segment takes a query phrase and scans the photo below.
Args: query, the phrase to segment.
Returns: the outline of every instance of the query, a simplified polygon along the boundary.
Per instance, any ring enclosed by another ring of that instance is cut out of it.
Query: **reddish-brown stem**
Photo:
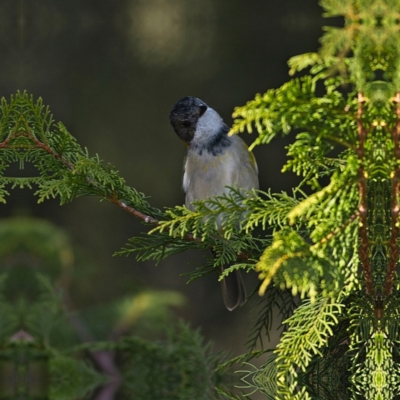
[[[151,224],[157,226],[160,222],[156,219],[137,210],[132,207],[128,206],[127,204],[115,197],[106,197],[107,200],[111,201],[111,202],[130,214],[140,219],[146,223]]]
[[[398,163],[400,159],[400,145],[399,141],[400,133],[400,94],[397,93],[394,100],[395,104],[396,119],[396,123],[391,133],[394,145],[394,156],[395,160],[393,178],[392,176],[391,207],[391,234],[389,246],[390,251],[384,287],[384,296],[386,297],[392,293],[393,283],[395,270],[399,257],[399,248],[397,243],[399,235],[398,219],[400,211],[398,202],[400,178],[400,169]]]
[[[364,159],[364,147],[367,133],[362,120],[364,98],[361,92],[358,95],[358,104],[357,123],[359,140],[359,144],[357,149],[357,153],[360,165],[358,171],[358,181],[360,200],[359,209],[358,209],[360,220],[359,232],[361,241],[359,251],[360,260],[363,268],[367,294],[371,296],[375,295],[374,283],[372,273],[369,255],[369,241],[368,234],[367,211],[367,183],[365,175],[363,163]]]
[[[11,139],[13,138],[11,134],[10,136],[6,138],[3,142],[0,143],[0,149],[3,148],[7,148],[8,145]]]
[[[359,213],[358,212],[351,215],[351,216],[347,221],[330,233],[318,242],[317,241],[316,245],[325,243],[332,239],[334,236],[341,232],[349,225],[358,217],[359,217]]]

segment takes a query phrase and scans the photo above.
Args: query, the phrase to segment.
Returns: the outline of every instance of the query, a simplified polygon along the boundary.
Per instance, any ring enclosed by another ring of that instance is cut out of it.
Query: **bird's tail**
[[[222,279],[221,283],[223,299],[226,308],[230,311],[232,311],[239,306],[240,306],[245,302],[246,296],[245,288],[242,279],[241,275],[240,270],[235,270],[227,276]],[[220,269],[221,274],[225,268],[221,265]]]

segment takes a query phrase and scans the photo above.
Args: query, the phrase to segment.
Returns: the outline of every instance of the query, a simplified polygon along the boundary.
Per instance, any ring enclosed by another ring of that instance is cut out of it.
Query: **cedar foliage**
[[[168,315],[170,306],[179,306],[182,302],[181,296],[175,292],[141,290],[131,296],[118,299],[110,304],[103,304],[93,311],[71,309],[68,286],[72,278],[73,251],[64,233],[46,221],[22,217],[5,219],[0,222],[0,261],[2,266],[0,280],[0,400],[24,399],[39,400],[73,400],[91,398],[95,390],[98,397],[111,398],[114,388],[126,399],[201,399],[218,398],[215,386],[227,386],[227,373],[214,371],[224,358],[223,354],[213,354],[211,345],[205,343],[199,332],[191,329],[184,323],[174,323]]]
[[[192,273],[190,280],[196,279],[224,264],[232,265],[225,273],[238,269],[258,272],[261,282],[258,292],[264,298],[259,320],[250,334],[249,353],[220,366],[220,370],[236,362],[241,363],[270,350],[253,351],[271,325],[273,303],[279,306],[285,329],[279,344],[265,364],[243,375],[243,389],[262,391],[267,399],[335,399],[396,399],[400,398],[399,280],[398,275],[399,246],[400,130],[400,0],[321,0],[326,17],[339,16],[344,17],[344,27],[327,27],[322,37],[320,51],[296,56],[289,60],[290,74],[303,73],[276,89],[271,89],[234,111],[235,120],[230,134],[256,131],[258,135],[251,148],[268,143],[279,135],[294,135],[294,140],[287,150],[289,160],[282,170],[292,171],[302,178],[300,184],[289,193],[231,191],[225,196],[198,202],[195,212],[180,206],[161,211],[151,206],[146,196],[127,186],[114,167],[102,164],[98,157],[92,157],[80,147],[61,123],[54,124],[48,109],[24,93],[1,102],[0,174],[0,200],[5,201],[9,188],[20,186],[35,187],[39,202],[51,197],[59,197],[62,204],[82,195],[91,195],[114,204],[153,227],[148,235],[132,238],[119,254],[135,254],[138,260],[160,260],[191,248],[214,249],[217,257]],[[40,176],[32,178],[11,178],[4,176],[8,166],[15,161],[34,163]],[[219,387],[219,393],[233,399],[241,398]],[[216,228],[220,223],[223,228],[223,234]]]

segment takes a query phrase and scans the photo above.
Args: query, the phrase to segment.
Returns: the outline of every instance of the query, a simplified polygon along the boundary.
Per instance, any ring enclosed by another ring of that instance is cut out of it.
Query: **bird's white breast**
[[[251,157],[246,145],[241,138],[237,136],[229,137],[231,144],[223,149],[221,153],[214,155],[206,151],[200,151],[195,148],[189,148],[185,164],[185,168],[183,180],[183,188],[186,194],[186,206],[193,210],[192,202],[205,199],[210,197],[219,196],[228,191],[227,186],[241,188],[248,190],[254,188],[258,188],[257,168]]]

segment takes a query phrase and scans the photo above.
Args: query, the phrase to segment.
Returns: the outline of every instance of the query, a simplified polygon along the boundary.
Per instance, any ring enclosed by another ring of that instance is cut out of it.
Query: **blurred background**
[[[181,184],[184,147],[169,125],[169,111],[177,100],[186,95],[198,96],[221,114],[229,126],[232,122],[231,115],[235,106],[242,105],[256,94],[279,86],[289,79],[286,61],[289,57],[318,49],[322,26],[330,21],[323,21],[317,0],[185,0],[38,0],[1,0],[0,5],[0,95],[7,99],[19,89],[44,99],[44,104],[49,105],[56,121],[61,121],[83,147],[87,147],[91,155],[98,153],[101,159],[116,166],[129,185],[151,197],[151,204],[160,208],[182,204],[184,200]],[[248,330],[256,316],[251,304],[230,313],[224,307],[216,276],[209,276],[189,285],[181,274],[194,269],[209,255],[196,252],[174,256],[157,266],[150,262],[138,263],[133,258],[113,257],[113,253],[123,247],[129,238],[147,229],[138,221],[111,204],[101,203],[94,198],[79,198],[60,208],[58,201],[47,201],[39,206],[33,191],[15,189],[6,205],[0,207],[1,217],[26,215],[47,220],[66,232],[80,262],[71,279],[71,301],[77,309],[89,311],[123,296],[129,296],[139,288],[180,291],[186,298],[185,306],[176,309],[176,315],[200,330],[205,338],[214,342],[216,350],[228,350],[233,356],[244,352]],[[293,175],[280,173],[285,160],[285,148],[291,137],[254,149],[260,172],[260,189],[289,190],[296,180]],[[249,292],[258,282],[256,274],[245,277]],[[244,138],[249,144],[256,136],[244,134]]]

